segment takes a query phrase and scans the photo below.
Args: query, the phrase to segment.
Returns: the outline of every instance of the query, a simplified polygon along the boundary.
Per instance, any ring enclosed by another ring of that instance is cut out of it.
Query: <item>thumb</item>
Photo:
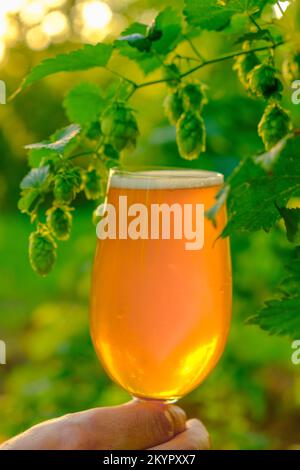
[[[135,400],[120,406],[104,408],[98,408],[77,414],[80,420],[89,436],[89,448],[110,450],[115,449],[125,450],[129,449],[136,450],[149,448],[163,443],[171,439],[179,433],[185,430],[186,415],[182,409],[174,405],[169,405],[153,402],[145,402]]]

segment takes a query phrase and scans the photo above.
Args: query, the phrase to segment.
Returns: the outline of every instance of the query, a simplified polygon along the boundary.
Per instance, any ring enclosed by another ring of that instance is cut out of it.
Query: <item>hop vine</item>
[[[208,103],[207,85],[196,74],[207,66],[233,60],[233,69],[249,98],[265,102],[263,117],[257,116],[258,133],[267,152],[271,151],[278,143],[294,134],[290,116],[281,103],[283,92],[283,80],[288,83],[300,77],[300,55],[298,42],[291,44],[289,57],[280,64],[276,57],[276,50],[284,44],[281,34],[273,32],[279,26],[274,24],[269,28],[267,22],[260,26],[261,17],[265,2],[254,3],[257,8],[255,15],[240,3],[240,11],[232,11],[228,2],[219,2],[208,21],[202,6],[195,10],[186,2],[186,6],[183,15],[172,7],[168,7],[158,14],[151,25],[132,24],[113,44],[88,45],[80,49],[43,62],[28,75],[20,89],[24,89],[38,79],[60,71],[84,70],[95,67],[102,67],[112,74],[112,81],[105,90],[95,83],[84,82],[72,88],[66,96],[63,104],[68,118],[72,124],[56,132],[46,141],[28,146],[30,170],[21,183],[21,196],[18,208],[29,216],[34,227],[29,240],[29,256],[32,267],[38,274],[47,275],[55,264],[57,244],[70,238],[73,217],[78,198],[88,200],[95,208],[104,198],[108,172],[113,167],[122,166],[125,154],[134,151],[140,135],[138,121],[147,113],[147,109],[137,110],[131,106],[131,97],[142,89],[163,85],[165,92],[162,108],[170,124],[175,127],[177,148],[181,157],[186,160],[199,160],[206,149],[207,133],[205,119],[205,107]],[[206,49],[197,38],[203,30],[218,31],[226,28],[236,13],[245,15],[249,20],[248,30],[241,37],[232,41],[232,50],[217,57],[205,59],[202,53]],[[116,52],[134,61],[147,74],[151,66],[160,76],[154,79],[138,82],[107,66],[111,57]],[[220,196],[213,215],[229,195],[230,201],[236,201],[230,192],[234,188],[235,181],[242,183],[248,182],[251,172],[243,170],[243,164],[238,177],[234,176]],[[255,174],[262,171],[252,158],[248,164]],[[239,211],[231,209],[230,216],[237,216]],[[271,168],[274,160],[268,160],[266,167]],[[98,217],[94,210],[92,217],[95,222]],[[191,35],[187,24],[194,26]]]

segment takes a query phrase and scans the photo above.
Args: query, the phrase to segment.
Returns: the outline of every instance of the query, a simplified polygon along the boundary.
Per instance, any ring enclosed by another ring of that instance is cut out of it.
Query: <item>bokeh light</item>
[[[106,3],[100,1],[94,0],[96,1],[87,2],[82,4],[82,14],[83,20],[85,27],[92,30],[100,28],[99,29],[103,28],[107,26],[111,20],[112,16],[112,12],[110,8]]]
[[[93,43],[94,42],[100,41],[110,33],[113,17],[112,9],[105,3],[99,0],[78,0],[73,11],[74,27],[84,41]]]
[[[28,46],[33,50],[42,50],[47,48],[50,42],[50,38],[49,37],[43,30],[40,26],[35,26],[33,27],[27,31],[26,36],[26,41]]]
[[[45,3],[43,1],[35,0],[28,3],[27,3],[21,8],[20,13],[20,17],[23,23],[27,25],[33,25],[39,23],[43,18],[47,10]]]
[[[42,29],[45,34],[52,38],[59,38],[64,41],[69,30],[69,25],[68,20],[65,14],[60,11],[52,11],[46,15],[42,23]]]

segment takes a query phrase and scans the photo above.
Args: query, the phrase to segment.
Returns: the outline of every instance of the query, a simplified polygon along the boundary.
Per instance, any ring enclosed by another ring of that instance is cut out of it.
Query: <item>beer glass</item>
[[[224,205],[218,213],[215,226],[203,215],[214,203],[216,197],[224,178],[220,173],[198,170],[174,169],[153,169],[140,171],[113,170],[110,174],[105,205],[101,207],[102,218],[97,227],[98,237],[93,271],[90,320],[92,340],[97,354],[106,371],[113,380],[136,398],[169,402],[174,402],[198,386],[213,369],[222,354],[228,334],[231,316],[231,269],[229,241],[218,236],[226,224],[226,209]]]

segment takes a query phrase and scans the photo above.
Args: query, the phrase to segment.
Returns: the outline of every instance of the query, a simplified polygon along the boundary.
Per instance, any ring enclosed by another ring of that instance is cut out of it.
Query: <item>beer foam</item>
[[[126,172],[118,171],[112,171],[110,175],[110,187],[124,189],[142,189],[146,190],[151,189],[182,189],[207,187],[220,185],[223,183],[224,179],[223,175],[217,172],[202,170],[175,169],[173,170],[154,170]]]

